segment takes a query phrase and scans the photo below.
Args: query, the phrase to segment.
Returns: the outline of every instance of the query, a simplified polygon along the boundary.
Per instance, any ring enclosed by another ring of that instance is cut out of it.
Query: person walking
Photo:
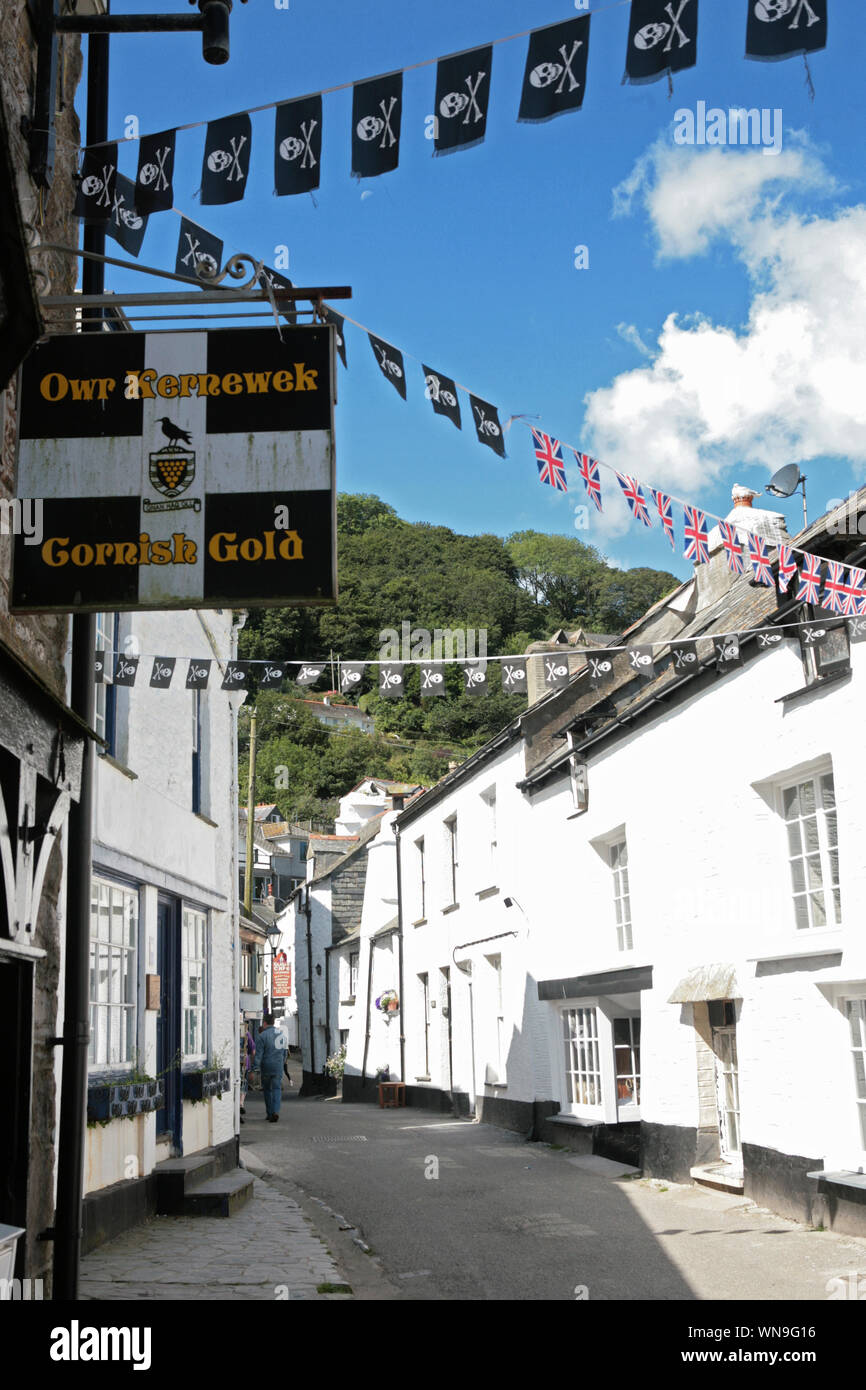
[[[262,1028],[258,1035],[253,1069],[260,1070],[268,1121],[274,1123],[278,1121],[279,1117],[285,1045],[285,1033],[274,1028],[273,1015],[265,1014],[262,1021]]]
[[[240,1110],[239,1114],[241,1124],[245,1124],[245,1103],[249,1087],[249,1076],[252,1068],[256,1048],[250,1027],[247,1022],[243,1027],[243,1035],[241,1043],[241,1079]]]

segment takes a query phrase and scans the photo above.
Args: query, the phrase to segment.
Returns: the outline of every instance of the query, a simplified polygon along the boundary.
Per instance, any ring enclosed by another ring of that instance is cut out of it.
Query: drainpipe
[[[330,1014],[330,964],[331,958],[330,949],[326,947],[325,954],[325,1021],[326,1043],[326,1060],[332,1053],[332,1044]]]
[[[307,948],[309,1028],[310,1042],[310,1073],[312,1077],[315,1073],[314,1007],[313,1000],[313,977],[312,954],[311,919],[310,893],[308,885],[305,889],[306,940]]]
[[[371,1029],[371,997],[374,942],[370,937],[369,945],[367,987],[366,1008],[366,1026],[361,1079],[361,1087],[365,1088],[367,1081],[367,1067]]]
[[[398,925],[397,935],[398,947],[398,984],[400,1004],[400,1077],[404,1084],[406,1080],[405,1061],[405,1003],[404,978],[403,921],[402,881],[401,872],[401,845],[399,828],[396,823],[394,827],[396,854]],[[402,809],[402,798],[394,797],[394,810]]]

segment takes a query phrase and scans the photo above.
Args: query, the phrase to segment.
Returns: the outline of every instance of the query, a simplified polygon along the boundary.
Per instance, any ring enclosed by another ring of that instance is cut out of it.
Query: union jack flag
[[[820,556],[807,553],[804,557],[804,561],[800,573],[800,583],[796,597],[796,601],[818,604],[821,580],[822,560]]]
[[[844,610],[845,616],[858,616],[866,613],[866,570],[855,567],[850,567],[848,573],[848,580],[845,593]]]
[[[750,534],[748,539],[749,557],[752,567],[755,581],[762,584],[772,587],[774,583],[771,562],[766,546],[766,541],[760,536]]]
[[[675,542],[673,526],[672,505],[671,499],[665,494],[654,489],[650,489],[660,521],[673,549],[675,549]]]
[[[797,571],[797,564],[792,548],[780,543],[779,550],[779,560],[777,581],[779,590],[783,594],[788,588]]]
[[[823,607],[836,614],[843,615],[845,598],[845,566],[838,562],[828,562],[828,572],[824,580]]]
[[[602,509],[602,495],[598,463],[588,455],[573,450],[580,475],[584,482],[587,492],[600,513]]]
[[[567,487],[564,462],[561,443],[546,434],[532,427],[532,433],[535,444],[535,454],[538,464],[540,482],[548,484],[561,491],[567,492]]]
[[[651,523],[646,499],[637,480],[627,475],[622,475],[617,472],[616,476],[634,517],[642,522],[645,526],[650,527]]]
[[[742,546],[737,531],[733,524],[721,521],[720,528],[723,544],[727,557],[728,571],[741,576],[745,571]]]
[[[685,504],[684,509],[684,532],[687,544],[683,556],[688,559],[694,559],[699,563],[706,563],[709,559],[708,528],[705,514],[697,509]]]

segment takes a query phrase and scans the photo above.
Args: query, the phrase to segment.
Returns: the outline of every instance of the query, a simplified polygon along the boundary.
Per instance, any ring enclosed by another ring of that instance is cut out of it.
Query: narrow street
[[[267,1125],[260,1095],[250,1095],[242,1138],[243,1161],[272,1185],[308,1199],[305,1205],[358,1297],[421,1300],[696,1300],[719,1299],[827,1301],[829,1279],[866,1269],[866,1242],[803,1228],[734,1196],[703,1189],[642,1181],[603,1159],[581,1157],[525,1141],[511,1132],[416,1109],[380,1110],[377,1106],[298,1098],[296,1092],[285,1095],[279,1125]]]

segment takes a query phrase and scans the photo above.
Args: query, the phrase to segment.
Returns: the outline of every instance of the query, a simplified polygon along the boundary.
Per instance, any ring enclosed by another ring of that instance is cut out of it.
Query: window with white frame
[[[259,959],[255,948],[252,944],[244,943],[242,947],[241,960],[241,970],[240,989],[255,993],[260,991],[260,980]]]
[[[493,1067],[496,1073],[496,1081],[504,1080],[504,1016],[502,978],[502,961],[500,953],[486,957],[491,970],[491,994],[493,1029]]]
[[[637,1108],[640,1104],[640,1018],[630,1017],[619,1017],[612,1020],[614,1051],[617,1103],[618,1111],[633,1106]]]
[[[497,883],[497,833],[496,810],[496,788],[492,787],[481,794],[483,817],[482,844],[482,876],[486,875],[488,884],[492,886]]]
[[[448,900],[448,905],[456,905],[458,901],[457,891],[458,869],[457,817],[455,815],[445,820],[444,824],[446,835],[446,858],[447,886],[451,896]]]
[[[832,770],[803,777],[781,788],[781,810],[786,826],[788,855],[793,894],[795,925],[799,931],[841,924],[841,905],[835,793]]]
[[[192,745],[192,811],[196,814],[202,814],[202,773],[201,752],[202,712],[201,693],[200,689],[193,689],[192,694],[191,719]]]
[[[855,1090],[861,1147],[866,1151],[866,998],[846,1000],[846,1011],[849,1027],[855,1077]]]
[[[207,1048],[207,917],[205,913],[184,907],[183,913],[181,954],[183,1027],[183,1061],[205,1060]]]
[[[425,840],[423,836],[415,841],[417,859],[417,869],[420,900],[419,921],[426,920],[426,875],[425,852]]]
[[[349,954],[349,997],[353,999],[357,996],[357,992],[359,968],[359,952],[356,951]]]
[[[423,973],[418,976],[423,1025],[423,1076],[430,1077],[429,1055],[430,1007],[429,977],[427,973]]]
[[[103,677],[102,682],[96,682],[95,693],[94,729],[106,742],[108,748],[98,750],[113,755],[115,751],[116,691],[113,681],[117,642],[117,614],[100,612],[95,615],[96,621],[96,650],[104,652]]]
[[[625,836],[609,845],[609,861],[613,878],[614,900],[616,919],[617,943],[619,951],[627,951],[633,948],[632,926],[628,869],[628,848]]]
[[[572,1107],[600,1107],[602,1103],[601,1073],[597,1008],[593,1006],[562,1009],[561,1014],[567,1104]]]
[[[137,942],[138,932],[138,891],[93,877],[91,898],[90,963],[90,1029],[89,1064],[93,1068],[133,1065],[136,1047]]]

